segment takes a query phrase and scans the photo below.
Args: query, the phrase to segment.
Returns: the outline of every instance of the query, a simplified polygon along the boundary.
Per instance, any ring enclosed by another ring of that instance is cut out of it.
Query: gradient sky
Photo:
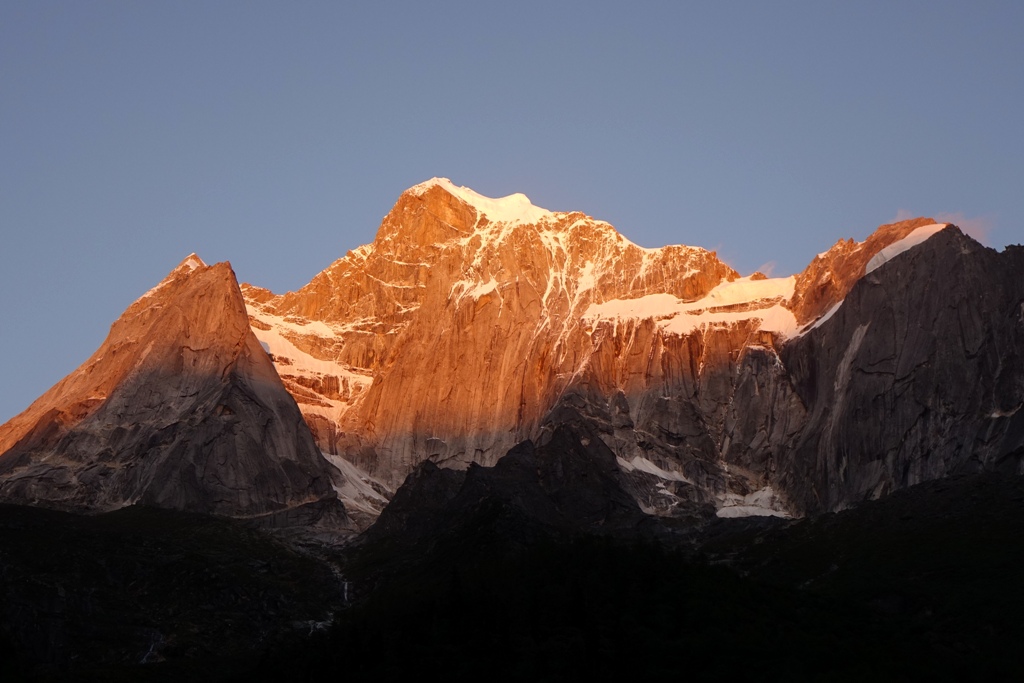
[[[682,243],[710,248],[743,274],[759,268],[790,275],[841,237],[865,238],[878,224],[919,214],[958,222],[995,248],[1024,240],[1024,2],[674,2],[659,3],[543,2],[16,2],[0,2],[0,422],[12,416],[92,354],[122,311],[193,250],[209,263],[230,259],[239,278],[280,292],[298,288],[346,251],[372,240],[381,219],[405,188],[434,176],[446,176],[489,197],[521,192],[550,210],[580,210],[612,224],[643,247]]]

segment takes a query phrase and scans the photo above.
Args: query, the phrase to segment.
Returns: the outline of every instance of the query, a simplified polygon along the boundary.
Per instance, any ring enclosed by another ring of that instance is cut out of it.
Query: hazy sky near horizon
[[[372,240],[378,225],[403,190],[435,175],[491,197],[523,192],[544,209],[582,211],[611,223],[633,242],[649,247],[678,243],[707,247],[744,274],[759,268],[790,275],[841,237],[865,238],[880,223],[922,214],[959,223],[994,248],[1024,240],[1024,3],[1016,2],[504,2],[40,2],[0,2],[0,399],[2,423],[90,356],[122,311],[193,250],[209,263],[230,259],[239,278],[280,292],[298,288],[347,251]]]

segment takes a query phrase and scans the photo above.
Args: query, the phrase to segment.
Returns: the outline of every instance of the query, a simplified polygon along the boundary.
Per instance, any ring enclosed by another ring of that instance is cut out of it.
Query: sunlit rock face
[[[925,218],[882,226],[864,242],[842,241],[790,278],[742,277],[704,249],[683,246],[643,249],[629,242],[609,225],[580,213],[554,213],[534,206],[522,194],[493,200],[436,178],[406,191],[384,220],[374,242],[346,254],[299,291],[278,296],[243,284],[251,321],[324,450],[341,456],[394,487],[423,460],[461,469],[471,462],[489,466],[525,438],[543,446],[568,415],[585,416],[616,456],[629,490],[644,511],[670,517],[789,515],[842,507],[918,480],[895,465],[865,465],[861,475],[839,465],[854,449],[863,463],[899,458],[903,435],[887,425],[877,440],[849,438],[865,418],[865,402],[874,406],[873,420],[881,421],[871,364],[858,366],[855,359],[886,343],[901,358],[906,344],[923,344],[955,366],[976,369],[974,383],[1002,382],[994,430],[1007,430],[992,452],[1016,448],[1014,402],[1022,380],[1018,360],[1005,360],[998,381],[949,330],[941,333],[925,320],[916,336],[863,341],[885,333],[876,316],[901,317],[938,291],[932,285],[956,262],[978,274],[970,291],[998,291],[998,304],[979,316],[981,339],[1013,334],[1020,268],[1015,256],[984,249],[946,226]],[[942,439],[968,440],[966,434],[991,430],[957,407],[939,424],[921,423],[922,444],[904,457],[913,459]],[[912,394],[900,385],[879,404],[895,415],[917,410]],[[967,444],[943,468],[925,467],[920,476],[939,476],[971,460],[975,447]],[[891,277],[888,295],[861,306],[861,290]],[[1020,359],[1008,342],[986,351],[992,357]],[[899,279],[912,262],[918,266],[913,281]],[[809,390],[825,380],[843,389]],[[928,374],[935,359],[925,361],[913,371]],[[916,375],[903,382],[945,382]]]
[[[459,467],[472,462],[489,465],[519,441],[536,436],[541,419],[573,382],[593,351],[592,326],[583,319],[590,305],[614,298],[662,294],[695,301],[736,273],[704,249],[681,247],[647,250],[628,242],[609,225],[579,213],[554,213],[532,206],[522,194],[492,201],[438,179],[406,191],[385,219],[374,243],[347,254],[297,292],[275,297],[257,288],[243,286],[256,335],[269,345],[281,376],[295,396],[324,450],[343,454],[395,485],[424,458]]]
[[[75,510],[102,511],[136,503],[237,517],[264,519],[269,523],[306,523],[325,516],[334,524],[345,525],[344,511],[331,484],[332,468],[323,460],[293,398],[284,388],[269,357],[252,332],[235,276],[228,263],[207,266],[193,254],[182,262],[162,283],[133,303],[113,325],[105,342],[84,364],[44,394],[27,409],[0,428],[0,498],[6,501],[48,505]]]

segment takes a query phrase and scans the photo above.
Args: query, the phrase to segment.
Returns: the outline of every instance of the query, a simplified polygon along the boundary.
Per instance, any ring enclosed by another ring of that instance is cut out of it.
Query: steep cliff
[[[84,364],[44,394],[27,409],[0,428],[0,499],[83,511],[104,511],[135,503],[262,520],[269,524],[309,523],[326,516],[333,526],[348,523],[331,482],[337,472],[323,460],[294,400],[284,388],[268,356],[251,331],[240,292],[229,263],[207,266],[193,254],[176,267],[158,286],[133,303],[115,323],[103,344]]]
[[[599,425],[623,468],[638,480],[638,499],[647,510],[662,515],[690,514],[695,504],[714,500],[720,516],[763,514],[799,515],[841,509],[913,484],[959,472],[995,468],[1019,473],[1024,455],[1024,345],[1024,264],[1019,246],[997,253],[978,244],[953,227],[922,220],[880,228],[887,238],[852,245],[842,242],[799,275],[788,305],[797,309],[817,299],[822,316],[800,327],[774,332],[751,320],[711,324],[678,336],[672,332],[673,319],[649,312],[599,323],[606,335],[595,348],[594,359],[563,398]],[[808,287],[828,281],[827,298],[807,296]],[[837,276],[822,277],[823,263]]]
[[[1024,465],[1024,285],[1024,247],[1007,247],[1001,254],[984,247],[952,227],[924,236],[925,227],[876,256],[828,321],[784,347],[782,357],[794,389],[807,413],[801,433],[781,453],[780,482],[797,509],[806,512],[840,509],[866,498],[877,498],[895,490],[951,474],[991,469],[1020,474]]]
[[[383,222],[374,243],[347,254],[297,292],[279,296],[243,285],[255,334],[269,346],[280,373],[325,451],[340,454],[395,485],[424,458],[462,468],[472,461],[489,466],[519,441],[536,435],[539,423],[591,354],[590,331],[582,318],[591,305],[612,298],[660,294],[694,301],[737,274],[704,249],[686,247],[642,249],[619,235],[611,226],[579,213],[552,213],[533,206],[522,194],[493,200],[435,178],[404,193]]]

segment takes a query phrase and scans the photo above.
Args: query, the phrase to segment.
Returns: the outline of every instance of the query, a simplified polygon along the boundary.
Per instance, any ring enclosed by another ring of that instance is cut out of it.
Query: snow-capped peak
[[[438,187],[476,209],[478,213],[485,216],[493,223],[534,223],[553,216],[553,212],[533,205],[526,195],[518,193],[499,198],[491,198],[483,196],[471,189],[463,186],[457,186],[448,179],[436,177],[410,188],[408,192],[418,196],[434,187]]]
[[[176,272],[186,268],[190,272],[198,268],[208,266],[196,253],[192,253],[184,259],[172,272]]]

